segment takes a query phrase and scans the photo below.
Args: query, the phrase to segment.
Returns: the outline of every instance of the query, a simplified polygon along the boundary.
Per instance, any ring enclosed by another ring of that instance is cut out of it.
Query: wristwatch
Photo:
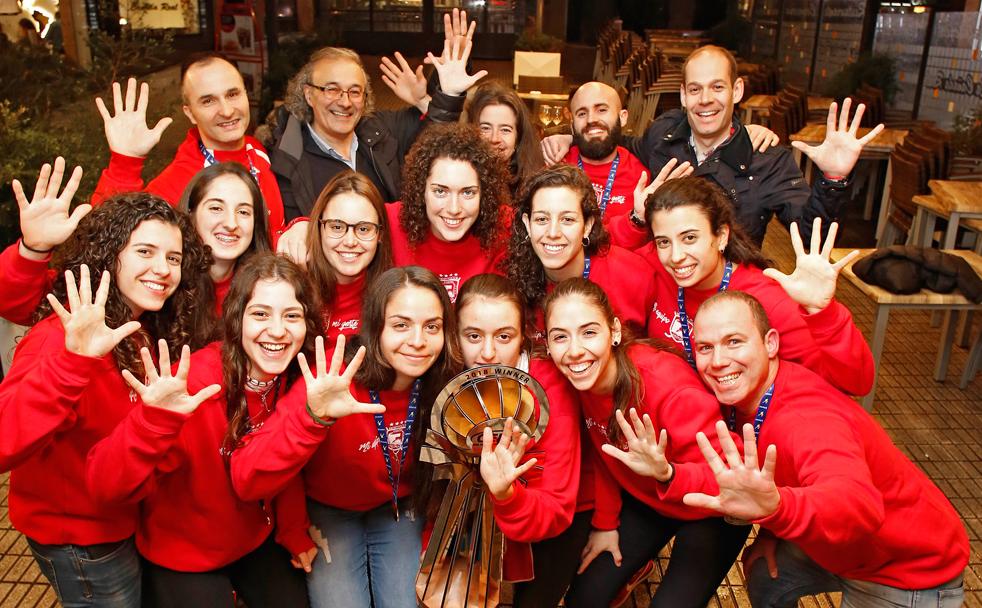
[[[635,210],[633,208],[629,215],[629,219],[632,224],[636,227],[640,229],[645,229],[646,225],[645,220],[637,215]]]

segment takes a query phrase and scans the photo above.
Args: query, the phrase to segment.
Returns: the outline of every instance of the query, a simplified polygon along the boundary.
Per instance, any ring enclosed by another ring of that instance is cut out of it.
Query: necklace
[[[255,392],[260,392],[272,386],[278,380],[278,376],[275,377],[268,381],[263,381],[255,379],[247,375],[246,380],[246,388],[247,388]]]

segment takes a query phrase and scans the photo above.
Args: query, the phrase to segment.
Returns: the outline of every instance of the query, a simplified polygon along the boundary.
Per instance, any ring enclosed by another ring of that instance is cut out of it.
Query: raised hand
[[[316,377],[312,373],[303,353],[298,354],[298,362],[306,382],[307,400],[308,407],[315,416],[327,420],[335,420],[351,414],[366,413],[372,414],[384,413],[384,405],[358,402],[350,393],[350,385],[365,356],[365,348],[361,346],[342,375],[340,371],[343,358],[345,339],[342,334],[337,339],[329,370],[327,367],[323,336],[317,336],[315,343]]]
[[[490,427],[486,427],[483,432],[480,471],[482,478],[493,496],[499,500],[506,500],[512,496],[514,482],[532,468],[538,462],[535,457],[520,466],[518,464],[525,452],[530,437],[515,426],[512,418],[508,418],[498,443],[492,450],[493,434]]]
[[[312,572],[312,565],[319,549],[315,546],[304,552],[291,557],[291,563],[294,568],[301,569],[308,573]]]
[[[630,425],[621,410],[615,410],[615,417],[628,445],[628,451],[624,451],[610,444],[605,444],[601,447],[604,453],[619,460],[638,475],[653,477],[662,483],[672,477],[673,469],[666,457],[667,443],[667,432],[663,428],[659,435],[655,430],[648,414],[644,415],[643,421],[639,418],[635,408],[630,408],[629,414],[631,418]]]
[[[146,157],[159,142],[162,134],[172,121],[169,117],[161,118],[153,128],[147,128],[147,110],[149,95],[149,86],[145,82],[140,85],[138,95],[136,78],[129,78],[124,99],[119,82],[113,82],[114,115],[110,114],[102,98],[96,98],[96,104],[103,119],[107,141],[111,152],[133,157]]]
[[[862,138],[857,137],[862,116],[865,110],[865,104],[859,104],[851,125],[849,123],[849,113],[852,101],[847,97],[842,105],[837,128],[836,121],[837,104],[833,102],[829,108],[825,140],[818,146],[810,146],[802,142],[793,141],[792,146],[809,157],[827,177],[847,177],[854,167],[864,146],[878,135],[884,128],[883,124],[878,125]]]
[[[380,66],[383,82],[392,90],[395,95],[408,104],[418,108],[421,112],[427,113],[430,99],[427,93],[427,80],[423,73],[423,65],[419,65],[414,72],[401,53],[395,52],[394,56],[398,64],[386,57],[382,58]]]
[[[66,309],[53,294],[47,294],[47,300],[64,327],[66,349],[75,354],[91,357],[101,357],[112,351],[117,344],[140,328],[140,322],[130,321],[115,329],[111,329],[105,325],[105,305],[108,298],[110,283],[110,273],[106,270],[102,274],[100,283],[93,299],[88,266],[83,264],[80,269],[80,278],[77,288],[73,273],[69,270],[65,272],[67,297],[70,310]]]
[[[556,134],[542,138],[540,146],[545,162],[546,166],[551,166],[562,162],[572,146],[572,135],[564,134]]]
[[[613,560],[616,566],[620,567],[622,563],[622,556],[619,547],[619,534],[618,530],[592,530],[588,538],[588,541],[581,553],[581,562],[576,574],[582,574],[593,560],[604,552],[611,552]]]
[[[796,257],[796,266],[791,275],[787,275],[774,268],[765,269],[764,274],[779,283],[788,295],[811,315],[828,307],[835,294],[838,275],[844,267],[860,254],[856,249],[833,265],[829,260],[837,232],[838,223],[831,224],[825,243],[821,246],[821,218],[815,218],[812,231],[810,252],[806,252],[796,223],[791,224],[790,231],[792,244]]]
[[[451,41],[445,39],[443,53],[439,58],[428,52],[424,62],[433,65],[439,75],[441,91],[452,96],[461,95],[482,78],[488,74],[487,70],[480,70],[472,76],[467,74],[467,63],[472,47],[472,40],[458,36]]]
[[[752,149],[758,152],[764,152],[770,147],[775,146],[780,142],[780,138],[776,133],[765,127],[748,123],[745,127],[751,139]]]
[[[715,426],[726,462],[721,459],[706,436],[701,432],[697,433],[697,440],[700,450],[715,476],[720,492],[717,497],[701,493],[688,493],[683,498],[683,502],[690,506],[714,510],[730,517],[745,521],[752,521],[764,518],[774,513],[780,504],[780,495],[774,480],[776,464],[776,448],[773,444],[767,448],[763,467],[759,469],[756,441],[752,425],[746,423],[743,428],[744,444],[744,455],[743,459],[724,422],[719,420]]]
[[[476,20],[468,24],[466,11],[457,8],[453,8],[452,13],[445,13],[444,18],[445,40],[452,43],[458,39],[462,39],[461,50],[465,47],[467,42],[472,40],[477,24]]]
[[[634,212],[640,218],[645,218],[645,204],[648,197],[667,181],[691,175],[694,169],[690,162],[686,161],[679,164],[677,159],[671,158],[662,168],[651,183],[646,186],[648,175],[647,171],[642,171],[634,192]]]
[[[60,196],[58,194],[65,171],[65,161],[61,156],[55,159],[53,167],[47,163],[43,165],[39,174],[31,202],[27,200],[23,186],[17,179],[13,180],[12,186],[19,210],[22,241],[21,254],[28,258],[40,256],[64,242],[75,230],[79,222],[93,208],[88,204],[82,204],[69,213],[71,203],[80,183],[83,171],[81,167],[75,167]]]
[[[172,375],[169,351],[166,341],[162,339],[158,341],[159,361],[159,371],[155,366],[149,351],[146,347],[141,348],[141,357],[147,378],[147,384],[142,383],[128,370],[124,369],[122,373],[124,380],[139,396],[144,404],[182,414],[192,414],[201,403],[220,392],[222,387],[218,384],[212,384],[199,390],[195,395],[188,394],[187,381],[190,365],[190,349],[187,344],[182,347],[181,356],[176,375]]]

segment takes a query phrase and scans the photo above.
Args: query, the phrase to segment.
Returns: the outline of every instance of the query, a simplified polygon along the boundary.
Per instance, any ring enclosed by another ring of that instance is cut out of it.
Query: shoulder
[[[643,163],[634,155],[628,150],[622,146],[618,146],[618,153],[621,159],[622,166],[626,168],[630,172],[638,174],[642,171],[646,171],[647,169]]]

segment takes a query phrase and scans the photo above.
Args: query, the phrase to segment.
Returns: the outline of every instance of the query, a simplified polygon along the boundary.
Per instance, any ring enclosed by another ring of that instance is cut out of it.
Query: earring
[[[620,342],[620,338],[616,338],[612,340],[612,346],[616,347],[619,346]]]
[[[583,247],[589,247],[591,241],[589,235],[583,237],[582,242]]]

